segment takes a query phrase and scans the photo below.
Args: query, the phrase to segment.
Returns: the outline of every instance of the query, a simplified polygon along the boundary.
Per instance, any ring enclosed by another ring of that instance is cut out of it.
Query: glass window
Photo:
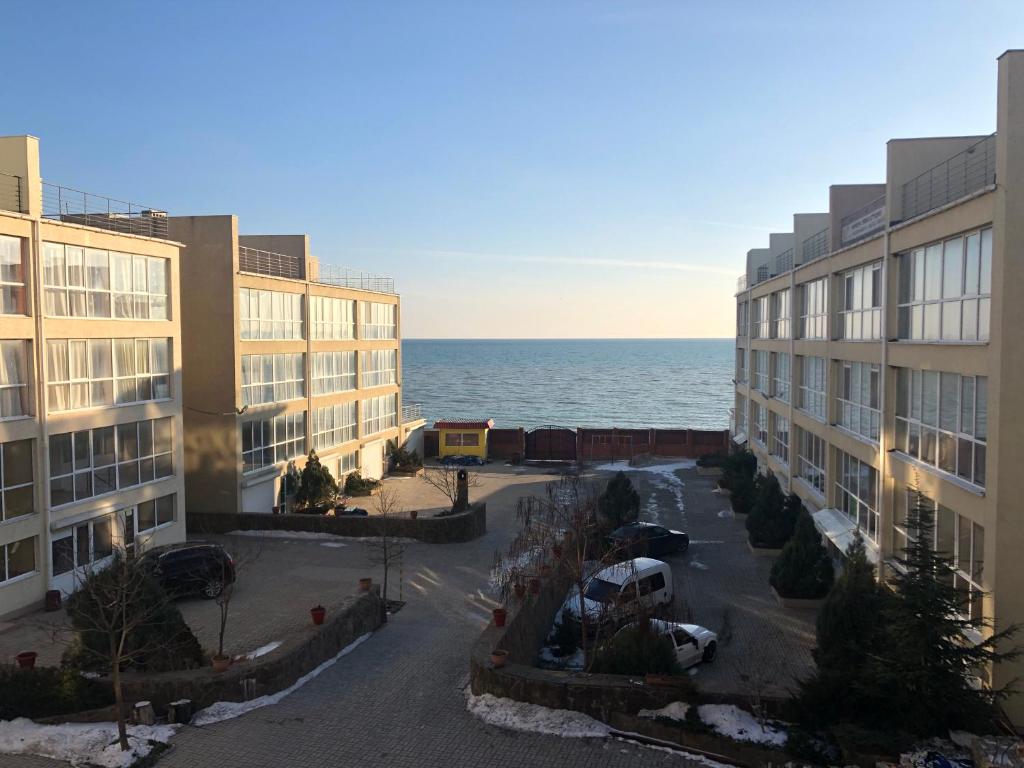
[[[772,363],[772,384],[771,395],[787,404],[790,400],[791,375],[790,368],[790,357],[788,353],[775,353],[771,353]]]
[[[749,324],[748,309],[748,303],[744,301],[737,302],[737,322],[736,333],[738,337],[744,337],[748,335]]]
[[[8,581],[35,571],[36,567],[35,556],[36,536],[5,544],[0,546],[0,581]]]
[[[244,288],[240,288],[239,300],[240,320],[240,334],[242,339],[271,339],[286,340],[303,338],[303,325],[302,294]]]
[[[28,342],[19,340],[0,340],[0,419],[21,417],[30,415],[30,394],[26,361],[28,357]]]
[[[791,313],[790,300],[790,292],[788,288],[771,294],[772,326],[772,338],[790,338]]]
[[[301,353],[288,353],[284,354],[242,355],[242,395],[244,405],[255,405],[285,401],[305,397],[305,355]]]
[[[825,495],[825,480],[826,442],[813,433],[800,428],[799,433],[797,475],[822,495]]]
[[[878,474],[876,469],[841,451],[836,450],[838,475],[835,485],[836,495],[835,506],[854,522],[867,538],[877,542],[879,517],[877,507]]]
[[[840,361],[838,365],[839,371],[839,390],[837,394],[837,423],[850,431],[872,440],[878,440],[880,427],[880,367],[876,364]]]
[[[770,415],[771,419],[771,441],[770,452],[784,462],[788,463],[789,457],[789,437],[790,425],[788,419],[776,413],[772,412]]]
[[[770,332],[769,296],[763,296],[752,300],[751,307],[751,336],[754,338],[769,338]]]
[[[13,314],[26,315],[27,311],[22,239],[4,235],[0,235],[0,314]]]
[[[750,403],[751,411],[751,438],[755,440],[763,446],[767,446],[768,440],[768,433],[767,414],[765,409],[758,403],[752,399]]]
[[[166,319],[168,302],[167,289],[168,259],[120,253],[55,243],[44,243],[44,301],[46,314],[52,316],[147,319]]]
[[[310,319],[313,339],[355,339],[355,320],[356,302],[352,300],[320,296],[311,296],[310,301]]]
[[[282,414],[273,418],[243,422],[241,426],[243,453],[243,472],[249,472],[296,458],[305,454],[306,411],[296,413]]]
[[[27,439],[0,444],[0,522],[31,514],[35,511],[33,474],[33,442]]]
[[[396,313],[397,305],[375,302],[360,302],[361,321],[360,330],[360,339],[397,339]]]
[[[314,396],[336,393],[356,389],[356,353],[352,351],[342,352],[319,352],[313,353],[312,367],[312,387]]]
[[[752,388],[765,394],[769,392],[768,386],[769,368],[769,353],[764,350],[750,350],[752,370],[751,373],[751,384]]]
[[[320,451],[357,438],[357,425],[356,402],[352,402],[317,408],[314,414],[313,437],[314,449]]]
[[[824,421],[826,417],[826,362],[824,358],[811,356],[799,356],[798,361],[800,369],[800,389],[798,403],[800,409],[820,420]]]
[[[848,340],[876,340],[881,338],[881,262],[876,262],[844,272],[840,277],[842,292],[838,322],[839,337]]]
[[[397,350],[373,350],[360,352],[361,382],[361,387],[368,388],[379,386],[392,385],[397,382]]]
[[[828,339],[828,325],[827,292],[828,278],[821,278],[802,285],[798,287],[800,299],[800,309],[799,338],[810,339]]]
[[[392,394],[366,399],[361,401],[363,429],[363,435],[371,435],[397,426],[397,396]]]

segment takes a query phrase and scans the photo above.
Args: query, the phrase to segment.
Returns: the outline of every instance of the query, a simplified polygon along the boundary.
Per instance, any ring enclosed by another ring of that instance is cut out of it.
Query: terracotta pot
[[[492,610],[493,619],[496,627],[504,627],[507,619],[507,609],[499,607]]]
[[[410,518],[415,521],[418,517],[418,510],[412,510],[410,513]]]
[[[372,585],[372,578],[368,577],[363,577],[365,578],[360,578],[358,583],[360,592],[368,592]]]
[[[514,592],[516,597],[521,600],[525,597],[526,591],[526,585],[521,583],[516,583],[514,586]]]
[[[232,659],[228,656],[224,656],[214,655],[211,659],[212,666],[214,673],[221,673],[226,671],[231,665]]]
[[[552,567],[547,564],[543,564],[540,569],[540,574],[542,578],[548,578],[552,575],[553,571]]]
[[[314,625],[322,625],[326,615],[326,609],[321,606],[316,606],[310,610],[311,617]]]
[[[534,577],[529,580],[529,587],[531,594],[535,595],[539,595],[541,586],[541,582],[539,578]]]
[[[497,649],[492,651],[490,656],[492,664],[495,668],[499,668],[505,665],[508,654],[507,650]]]
[[[16,659],[19,667],[25,669],[33,669],[37,658],[37,652],[31,651],[21,652],[17,654]]]
[[[560,559],[562,555],[562,547],[559,545],[553,545],[552,548],[552,553],[555,559]]]
[[[50,612],[60,610],[62,603],[62,593],[58,590],[48,590],[45,594],[44,607],[45,611]]]

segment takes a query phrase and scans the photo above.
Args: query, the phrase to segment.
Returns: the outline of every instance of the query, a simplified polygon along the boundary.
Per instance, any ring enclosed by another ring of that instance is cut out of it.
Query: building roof
[[[489,418],[485,420],[457,419],[448,419],[436,421],[433,426],[436,429],[489,429],[493,427],[494,423],[493,419]]]

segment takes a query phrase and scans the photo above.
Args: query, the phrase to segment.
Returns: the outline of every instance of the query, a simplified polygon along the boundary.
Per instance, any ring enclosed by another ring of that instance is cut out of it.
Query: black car
[[[623,557],[658,556],[687,551],[689,543],[688,534],[668,529],[655,524],[644,522],[636,522],[618,528],[608,536],[608,543],[619,551]]]
[[[155,575],[166,591],[175,597],[197,595],[210,599],[218,597],[235,579],[235,564],[230,556],[220,544],[196,542],[158,547],[143,553],[143,561],[152,568]]]

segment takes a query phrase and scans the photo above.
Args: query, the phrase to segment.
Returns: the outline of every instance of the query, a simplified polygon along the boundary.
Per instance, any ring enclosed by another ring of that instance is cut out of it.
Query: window
[[[454,432],[447,432],[445,435],[445,447],[478,447],[480,444],[480,437],[479,433],[473,432],[462,433]]]
[[[764,296],[752,300],[751,309],[751,336],[754,338],[768,338],[770,329],[769,302],[769,296]]]
[[[786,403],[790,403],[791,374],[790,371],[790,355],[787,353],[775,353],[771,353],[773,378],[771,388],[771,395]]]
[[[734,413],[735,417],[735,427],[734,434],[745,433],[747,429],[747,401],[745,397],[737,395]]]
[[[749,326],[748,307],[747,301],[741,301],[737,303],[737,318],[736,333],[738,337],[744,337],[748,335]]]
[[[21,238],[0,235],[0,314],[27,314],[27,309],[23,260]]]
[[[788,419],[776,413],[772,412],[770,415],[771,421],[771,443],[770,452],[775,456],[788,464],[789,456],[789,442],[790,424]]]
[[[397,426],[396,416],[397,396],[392,394],[368,399],[362,401],[362,407],[363,435],[370,435]]]
[[[240,338],[250,340],[261,339],[280,340],[303,339],[302,294],[244,288],[240,288],[239,292]]]
[[[880,391],[880,367],[876,364],[853,362],[839,362],[839,392],[837,396],[837,422],[841,426],[868,439],[877,441],[879,437],[880,417],[879,403]]]
[[[34,513],[33,448],[31,440],[21,440],[0,444],[0,521],[5,521]]]
[[[897,372],[895,449],[920,461],[980,486],[985,486],[987,440],[987,377],[963,375],[945,372],[921,371],[899,368]]]
[[[352,390],[356,388],[356,375],[355,368],[356,352],[335,352],[313,353],[312,366],[312,387],[314,396],[324,395]]]
[[[166,259],[52,243],[44,243],[43,266],[45,292],[44,299],[46,315],[53,316],[147,319],[168,319],[168,264]]]
[[[350,472],[357,471],[359,467],[358,459],[359,451],[353,451],[351,452],[342,454],[339,459],[337,478],[342,478]]]
[[[161,479],[173,475],[173,425],[170,417],[53,435],[49,440],[51,506],[55,507]]]
[[[800,315],[798,330],[798,337],[804,339],[828,339],[828,327],[827,292],[828,278],[821,278],[804,284],[798,287]]]
[[[848,340],[876,340],[881,338],[881,306],[882,300],[881,277],[881,262],[852,269],[840,275],[841,300],[839,316],[839,337]]]
[[[101,562],[113,554],[114,514],[107,514],[79,524],[65,531],[56,532],[51,542],[51,557],[54,576],[69,572],[75,568],[86,568]]]
[[[356,402],[352,402],[317,408],[314,414],[313,437],[313,448],[320,451],[357,438],[357,427]]]
[[[148,339],[58,339],[47,342],[47,392],[48,408],[52,412],[170,398],[170,371],[171,367],[170,338]]]
[[[747,379],[746,358],[747,354],[746,350],[740,347],[736,347],[736,383],[745,383]]]
[[[396,324],[396,305],[373,302],[360,302],[361,316],[360,339],[397,339]]]
[[[797,360],[800,368],[800,379],[799,394],[797,405],[801,410],[818,419],[824,421],[826,417],[826,363],[824,358],[809,356],[799,356]]]
[[[767,445],[768,440],[768,436],[766,416],[766,411],[760,404],[752,400],[750,404],[751,406],[751,438],[763,445]]]
[[[311,296],[310,301],[310,318],[312,339],[353,339],[355,335],[355,306],[356,302],[352,300],[319,296]]]
[[[837,459],[838,477],[835,485],[836,493],[836,507],[855,523],[862,532],[873,541],[878,542],[878,521],[877,500],[878,474],[876,469],[837,449]]]
[[[751,384],[752,388],[762,393],[768,394],[768,367],[769,359],[768,352],[764,350],[751,350],[751,367],[752,365]]]
[[[365,388],[395,384],[397,380],[397,350],[373,350],[360,353],[361,379],[361,386]]]
[[[305,453],[306,411],[296,413],[284,414],[268,419],[245,422],[241,425],[243,453],[243,472],[249,472],[298,457]]]
[[[799,434],[797,470],[797,475],[820,494],[825,495],[825,480],[826,442],[813,433],[801,428]]]
[[[134,523],[134,533],[139,534],[148,532],[173,523],[175,519],[175,496],[171,494],[154,500],[143,502],[137,505]]]
[[[5,582],[30,573],[36,570],[35,557],[36,538],[32,537],[5,544],[0,546],[0,582]]]
[[[791,318],[790,293],[789,288],[771,294],[772,332],[772,338],[790,338]]]
[[[992,247],[992,228],[981,230],[916,249],[899,257],[899,275],[898,338],[911,340],[976,341],[989,339]]]
[[[244,405],[255,405],[279,402],[305,397],[304,353],[286,353],[282,354],[242,355],[241,359],[242,379],[242,399]]]
[[[24,417],[30,414],[28,378],[26,364],[28,343],[20,340],[0,340],[0,419]]]

